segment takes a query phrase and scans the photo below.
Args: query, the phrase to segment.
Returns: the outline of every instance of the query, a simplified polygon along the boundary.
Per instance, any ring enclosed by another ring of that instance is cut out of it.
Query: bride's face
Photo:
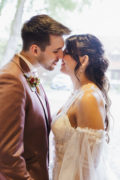
[[[77,63],[76,62],[69,54],[65,54],[62,60],[61,69],[60,68],[61,72],[62,72],[69,75],[73,75],[74,74],[74,70],[75,68]]]

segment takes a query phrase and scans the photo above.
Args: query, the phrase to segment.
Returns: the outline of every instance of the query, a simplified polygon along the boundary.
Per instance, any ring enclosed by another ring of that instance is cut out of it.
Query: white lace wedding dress
[[[56,116],[52,124],[52,130],[54,137],[55,153],[54,162],[54,166],[52,176],[52,180],[116,180],[116,179],[109,169],[106,161],[107,155],[106,149],[107,151],[106,132],[103,130],[96,130],[87,128],[83,128],[77,127],[75,130],[71,125],[67,115],[67,112],[69,108],[76,99],[77,98],[81,96],[83,92],[76,91],[74,94],[68,101],[63,108],[60,114]]]

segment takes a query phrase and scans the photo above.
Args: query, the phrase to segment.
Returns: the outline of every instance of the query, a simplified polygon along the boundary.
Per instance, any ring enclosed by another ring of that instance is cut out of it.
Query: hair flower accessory
[[[38,76],[31,75],[30,73],[26,74],[26,72],[24,75],[29,85],[33,92],[34,91],[35,93],[36,89],[39,94],[39,90],[40,78],[36,77]]]

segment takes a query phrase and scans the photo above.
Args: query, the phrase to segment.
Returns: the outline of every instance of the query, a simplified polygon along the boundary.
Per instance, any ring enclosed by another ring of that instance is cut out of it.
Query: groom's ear
[[[30,50],[34,56],[38,56],[41,51],[41,50],[36,44],[32,44],[30,48]]]
[[[89,63],[89,56],[87,55],[83,55],[85,56],[80,57],[81,68],[85,70]]]

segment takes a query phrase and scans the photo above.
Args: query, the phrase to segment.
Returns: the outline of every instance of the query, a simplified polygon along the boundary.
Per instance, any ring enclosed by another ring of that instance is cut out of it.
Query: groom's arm
[[[24,151],[24,147],[23,136],[24,132],[25,116],[25,103],[26,95],[24,89],[24,88],[19,80],[13,76],[8,74],[1,74],[0,77],[0,177],[5,177],[1,179],[10,180],[33,180],[26,168],[26,164],[24,158],[21,156]]]

